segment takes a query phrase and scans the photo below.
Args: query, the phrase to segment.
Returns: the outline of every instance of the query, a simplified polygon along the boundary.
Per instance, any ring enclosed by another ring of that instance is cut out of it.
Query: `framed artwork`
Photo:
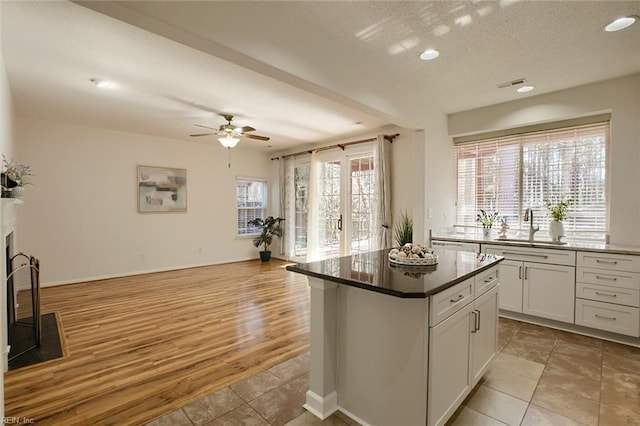
[[[163,212],[186,212],[186,169],[138,165],[137,180],[138,178],[138,213]]]

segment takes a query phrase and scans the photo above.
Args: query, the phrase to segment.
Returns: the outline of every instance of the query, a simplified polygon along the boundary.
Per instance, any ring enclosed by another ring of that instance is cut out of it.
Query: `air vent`
[[[504,88],[516,86],[520,85],[525,83],[526,80],[523,78],[519,79],[518,79],[508,82],[502,83],[497,85],[498,88]]]

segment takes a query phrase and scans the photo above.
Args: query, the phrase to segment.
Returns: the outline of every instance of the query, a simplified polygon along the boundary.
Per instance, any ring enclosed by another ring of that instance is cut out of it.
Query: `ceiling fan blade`
[[[241,133],[249,132],[253,131],[257,130],[256,129],[250,126],[246,126],[242,127],[236,128],[237,131],[239,129]]]
[[[212,130],[218,130],[218,129],[210,127],[204,125],[194,124],[194,126],[200,127]]]
[[[257,135],[246,133],[248,134],[243,134],[243,137],[247,138],[260,140],[265,141],[269,141],[270,139],[269,137]]]
[[[190,134],[191,137],[197,137],[204,136],[215,135],[215,133],[203,133],[201,134]]]

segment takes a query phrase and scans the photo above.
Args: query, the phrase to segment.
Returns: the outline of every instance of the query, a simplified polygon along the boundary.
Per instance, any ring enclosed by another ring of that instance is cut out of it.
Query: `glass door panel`
[[[319,194],[319,210],[318,239],[321,258],[326,258],[342,255],[341,238],[342,222],[341,181],[341,160],[336,160],[321,163]]]
[[[374,231],[374,209],[377,193],[374,169],[374,163],[372,155],[367,157],[353,158],[349,160],[350,179],[350,214],[349,245],[349,249],[348,254],[352,254],[376,250],[376,245]]]

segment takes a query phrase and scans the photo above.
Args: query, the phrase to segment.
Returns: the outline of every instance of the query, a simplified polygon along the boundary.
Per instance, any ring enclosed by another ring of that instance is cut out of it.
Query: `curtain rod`
[[[322,151],[330,149],[339,148],[344,150],[346,146],[363,143],[375,141],[378,139],[376,138],[371,138],[349,142],[322,147],[298,152],[291,154],[284,155],[279,157],[274,157],[270,160],[278,160],[281,158],[293,157],[305,154],[310,154],[314,151]],[[401,134],[398,133],[390,135],[383,135],[384,139],[390,141],[388,142],[393,143],[393,140]]]

